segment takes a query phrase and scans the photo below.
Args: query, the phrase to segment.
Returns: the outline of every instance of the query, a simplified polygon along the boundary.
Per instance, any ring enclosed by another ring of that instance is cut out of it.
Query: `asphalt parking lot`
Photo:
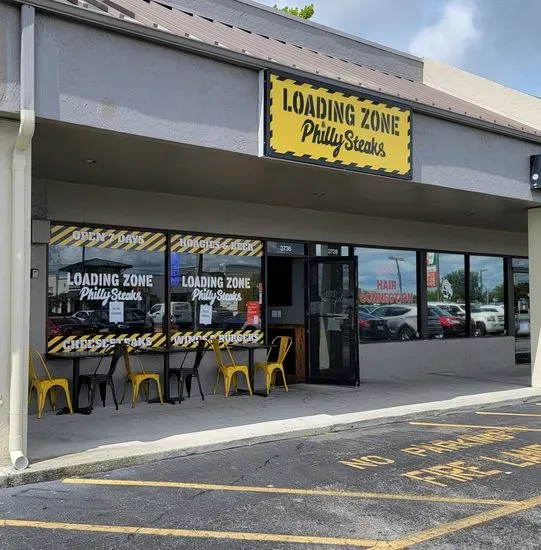
[[[9,550],[108,549],[260,549],[385,548],[452,549],[503,548],[540,549],[541,540],[541,404],[531,404],[434,417],[389,425],[296,439],[163,461],[87,477],[25,486],[0,491],[0,548]]]

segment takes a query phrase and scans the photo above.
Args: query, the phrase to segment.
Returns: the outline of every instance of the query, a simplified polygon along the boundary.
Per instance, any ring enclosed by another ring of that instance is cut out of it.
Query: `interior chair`
[[[127,379],[125,384],[121,402],[123,403],[127,385],[131,383],[132,387],[132,408],[134,407],[139,394],[139,390],[142,384],[144,385],[144,390],[148,401],[150,389],[150,382],[154,381],[157,387],[158,395],[161,405],[163,405],[163,400],[160,381],[160,377],[159,373],[147,373],[139,356],[137,355],[141,368],[140,372],[134,372],[131,365],[130,356],[128,346],[124,345],[123,352],[124,363],[127,374]]]
[[[269,393],[272,386],[274,390],[277,372],[281,373],[286,393],[288,390],[283,363],[292,344],[292,338],[287,336],[277,336],[271,343],[271,347],[268,352],[266,362],[256,362],[255,367],[256,373],[260,368],[264,372],[266,384],[266,392]],[[271,361],[270,357],[272,353],[278,347],[278,353],[275,361]]]
[[[86,374],[79,377],[80,382],[79,387],[79,393],[84,385],[88,385],[88,402],[91,411],[93,408],[96,387],[99,387],[101,399],[104,407],[105,406],[106,390],[107,386],[110,386],[116,409],[118,411],[118,405],[113,378],[114,373],[120,359],[124,354],[123,344],[116,344],[113,349],[110,366],[107,373],[100,373],[98,372],[102,362],[103,358],[101,358],[95,370],[92,374]]]
[[[69,389],[69,382],[67,378],[54,378],[52,377],[44,359],[40,352],[34,349],[30,349],[29,356],[29,374],[31,383],[29,393],[29,403],[31,400],[33,391],[36,390],[38,410],[38,414],[37,418],[40,419],[45,406],[46,400],[48,395],[53,410],[56,410],[57,396],[57,387],[63,389],[70,414],[73,414],[73,410],[71,400]],[[33,358],[35,356],[38,360],[47,376],[43,378],[38,378]]]
[[[248,366],[235,363],[229,347],[225,341],[221,344],[217,338],[212,339],[212,344],[216,357],[218,370],[214,387],[213,394],[216,394],[221,374],[224,380],[224,385],[225,397],[228,397],[231,385],[232,382],[236,390],[238,387],[238,375],[241,374],[245,377],[248,388],[249,394],[252,395],[252,391],[249,378],[249,371]],[[222,350],[220,345],[222,345],[229,357],[230,364],[225,364],[222,355]]]
[[[206,351],[207,340],[203,339],[200,339],[197,344],[194,363],[192,367],[185,367],[184,364],[189,353],[185,353],[183,360],[181,364],[180,368],[169,368],[169,377],[173,376],[177,377],[178,383],[178,391],[179,401],[183,401],[184,386],[186,387],[188,398],[191,394],[191,387],[192,379],[195,378],[197,382],[202,400],[204,400],[204,394],[202,390],[199,374],[199,367]]]

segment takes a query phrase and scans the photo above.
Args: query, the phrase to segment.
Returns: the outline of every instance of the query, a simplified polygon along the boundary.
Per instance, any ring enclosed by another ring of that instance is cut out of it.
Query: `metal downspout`
[[[20,125],[14,148],[12,162],[11,261],[11,362],[9,424],[9,452],[13,467],[18,470],[25,469],[29,464],[25,449],[27,404],[28,366],[29,301],[30,287],[29,274],[30,268],[31,180],[31,143],[35,127],[34,97],[35,61],[35,8],[22,4],[21,9],[20,91]]]

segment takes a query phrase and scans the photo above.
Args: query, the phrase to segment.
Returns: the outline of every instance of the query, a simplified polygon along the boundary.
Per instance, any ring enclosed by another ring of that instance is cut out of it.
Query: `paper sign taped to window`
[[[124,302],[120,302],[116,301],[116,302],[111,301],[109,304],[109,323],[124,323]]]
[[[212,305],[206,304],[202,304],[200,307],[199,320],[199,324],[202,325],[208,325],[212,324]]]

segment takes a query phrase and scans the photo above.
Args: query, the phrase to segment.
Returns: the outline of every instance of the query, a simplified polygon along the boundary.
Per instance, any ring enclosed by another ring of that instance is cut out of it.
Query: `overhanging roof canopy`
[[[504,133],[521,133],[526,140],[530,136],[537,142],[541,136],[541,131],[433,88],[422,83],[384,72],[302,47],[180,10],[172,6],[145,0],[55,0],[52,4],[72,4],[90,11],[174,35],[194,43],[195,50],[198,44],[237,54],[252,62],[256,61],[259,66],[280,67],[313,76],[317,79],[329,80],[380,95],[396,98],[423,111],[427,110],[445,118],[455,115],[468,122]],[[29,4],[39,5],[47,2],[29,0]]]

